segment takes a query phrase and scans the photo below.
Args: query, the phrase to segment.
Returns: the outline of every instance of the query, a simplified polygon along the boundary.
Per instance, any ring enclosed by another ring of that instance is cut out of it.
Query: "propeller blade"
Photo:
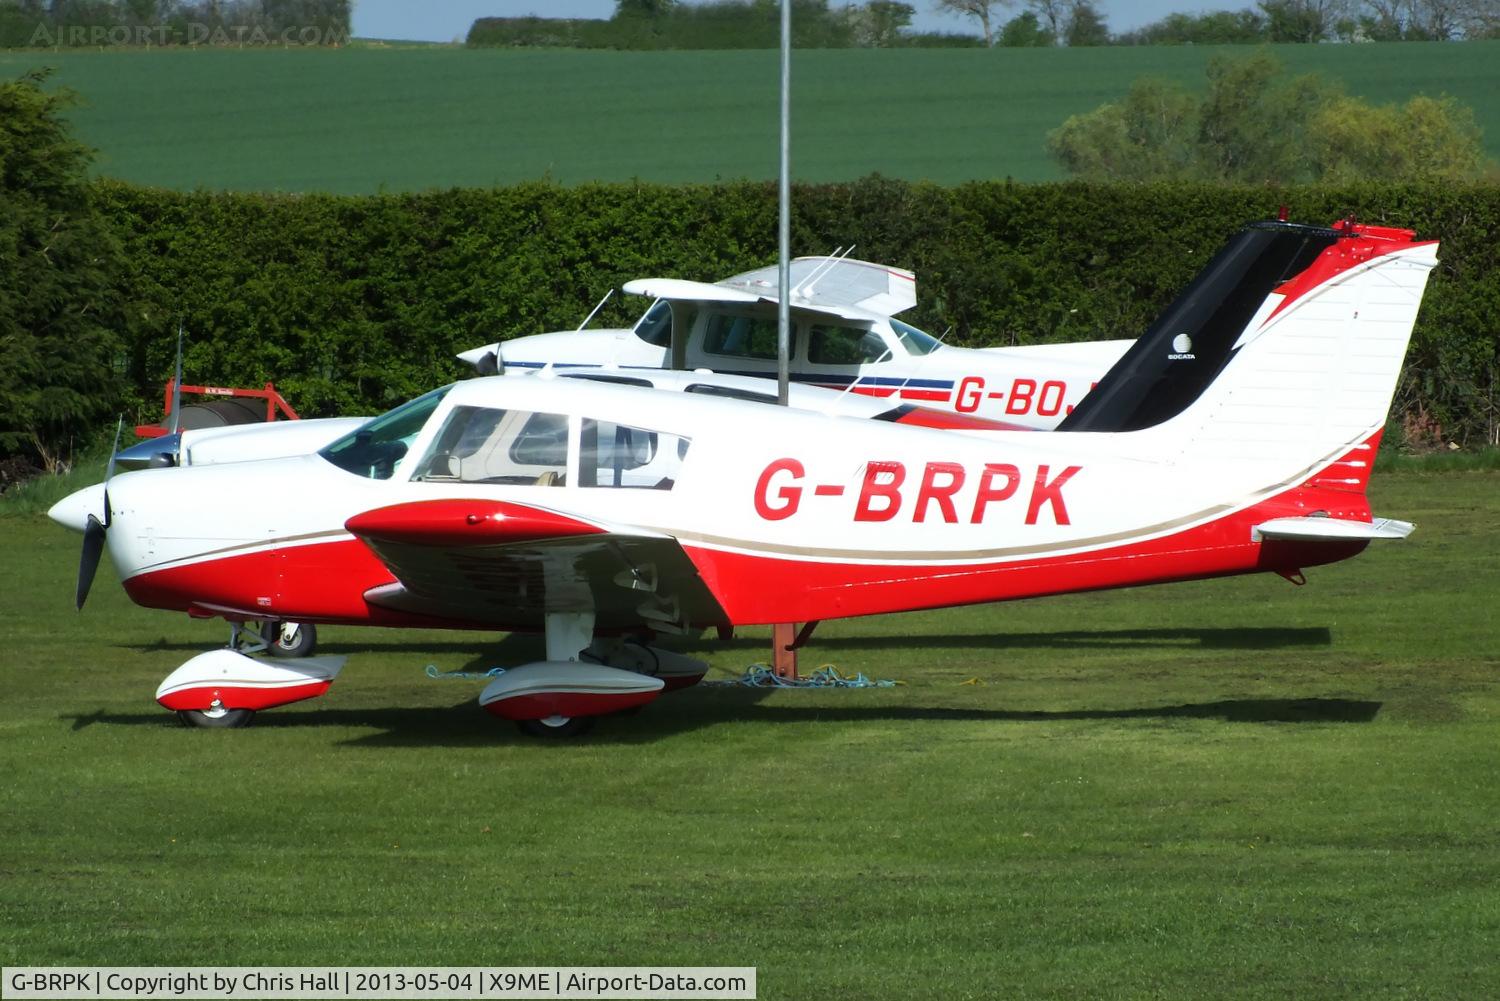
[[[90,513],[85,530],[80,561],[75,601],[76,608],[81,611],[90,589],[100,561],[105,543],[106,526]],[[105,505],[107,518],[108,500],[106,495]]]
[[[123,416],[117,418],[117,427],[112,446],[110,457],[107,464],[104,482],[107,485],[113,475],[119,450],[119,445],[123,427]],[[106,505],[106,527],[108,520],[108,510]]]
[[[181,390],[183,363],[183,324],[179,321],[171,414],[170,434],[175,435],[180,431]]]

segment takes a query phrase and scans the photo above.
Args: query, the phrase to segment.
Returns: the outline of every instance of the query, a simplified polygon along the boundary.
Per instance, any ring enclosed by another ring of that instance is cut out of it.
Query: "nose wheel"
[[[181,710],[177,712],[178,719],[186,726],[196,728],[218,729],[237,728],[248,725],[255,714],[253,710],[245,709],[228,709],[221,706],[215,706],[205,710]]]
[[[287,621],[269,623],[264,632],[268,641],[268,651],[272,657],[287,658],[297,658],[311,656],[317,643],[317,631],[313,624]]]
[[[515,721],[521,732],[529,736],[553,739],[566,739],[582,736],[593,728],[597,718],[592,716],[568,716],[555,715],[544,718]]]
[[[273,657],[291,659],[312,656],[317,643],[316,625],[286,620],[274,620],[266,622],[255,622],[231,623],[230,649],[243,654],[265,653]]]

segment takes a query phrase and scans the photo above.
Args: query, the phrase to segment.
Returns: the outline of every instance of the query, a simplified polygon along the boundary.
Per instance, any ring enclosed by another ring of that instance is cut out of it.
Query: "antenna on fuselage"
[[[576,330],[581,331],[589,324],[614,293],[614,289],[612,286],[605,294]]]
[[[919,357],[912,369],[908,373],[896,390],[895,397],[898,401],[912,379],[918,374],[917,370],[925,367],[926,360],[937,350],[935,349]],[[953,327],[951,323],[941,336],[935,338],[939,346],[945,346],[945,339],[952,333]],[[892,326],[892,333],[899,341],[899,335]]]

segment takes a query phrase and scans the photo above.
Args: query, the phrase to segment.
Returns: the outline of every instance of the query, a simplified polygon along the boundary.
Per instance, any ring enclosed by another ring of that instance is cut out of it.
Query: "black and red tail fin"
[[[1270,294],[1305,271],[1343,235],[1342,229],[1269,221],[1252,223],[1236,233],[1058,427],[1059,431],[1129,432],[1159,424],[1186,410],[1223,369],[1237,350],[1240,335],[1263,308]]]

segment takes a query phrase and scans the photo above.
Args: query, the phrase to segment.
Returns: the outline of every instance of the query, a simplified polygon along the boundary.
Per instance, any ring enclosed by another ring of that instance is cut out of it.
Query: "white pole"
[[[791,0],[782,0],[781,10],[780,151],[778,241],[779,266],[778,277],[778,404],[785,406],[789,403],[789,359],[791,347],[789,301],[790,293],[790,220],[789,216],[790,184],[789,159]]]

